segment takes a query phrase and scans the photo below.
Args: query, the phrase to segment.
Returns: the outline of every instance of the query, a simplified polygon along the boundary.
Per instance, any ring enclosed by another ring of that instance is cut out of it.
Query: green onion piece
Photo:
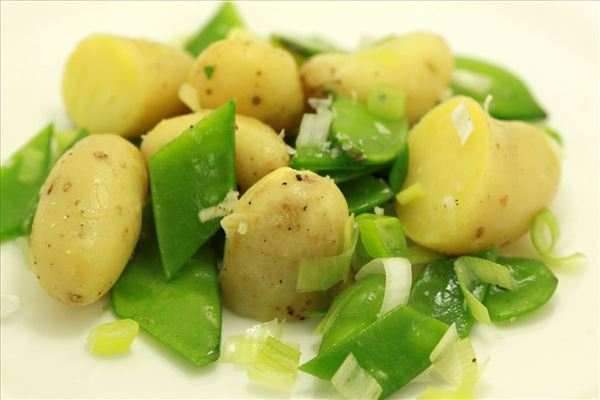
[[[543,130],[549,137],[555,141],[561,146],[563,146],[564,142],[561,134],[557,132],[557,131],[542,123],[537,123],[533,124],[535,125]]]
[[[396,201],[401,205],[405,205],[427,194],[426,190],[420,182],[416,182],[407,188],[403,190],[396,195]]]
[[[332,120],[332,113],[328,110],[324,110],[317,113],[305,113],[303,116],[296,141],[296,148],[309,147],[313,146],[319,148],[326,145]]]
[[[353,214],[346,221],[344,236],[344,246],[341,254],[333,256],[327,256],[310,258],[301,260],[296,287],[297,292],[303,293],[308,292],[323,291],[333,287],[336,283],[346,280],[350,271],[352,259],[358,238],[358,233]]]
[[[440,341],[436,346],[430,355],[430,359],[432,363],[435,363],[447,350],[451,345],[459,340],[458,332],[455,323],[452,323]]]
[[[113,355],[127,352],[139,331],[139,326],[137,322],[131,319],[122,319],[120,320],[99,325],[93,329],[88,336],[87,341],[93,353],[100,355]]]
[[[214,42],[226,38],[230,29],[237,27],[243,27],[244,23],[232,2],[227,1],[221,6],[217,12],[211,19],[198,33],[188,40],[185,46],[185,50],[193,56],[196,57],[207,47]]]
[[[379,216],[372,214],[361,214],[357,219],[359,226],[361,244],[370,258],[391,257],[405,257],[407,254],[407,245],[402,225],[398,218],[387,216]]]
[[[407,247],[407,253],[406,257],[408,258],[412,265],[423,264],[444,259],[446,256],[442,254],[418,245],[411,245]]]
[[[464,256],[457,259],[454,263],[454,269],[462,292],[466,300],[469,309],[474,317],[479,321],[486,324],[491,323],[487,308],[483,305],[471,291],[471,286],[475,280],[487,283],[491,283],[510,290],[517,289],[518,284],[508,269],[504,266],[488,260],[475,257]]]
[[[409,151],[408,142],[405,142],[400,149],[397,154],[393,164],[390,171],[388,179],[390,186],[394,193],[400,192],[407,174],[408,170],[409,155]]]
[[[377,85],[370,88],[367,101],[367,109],[373,114],[381,118],[388,119],[400,119],[405,117],[405,106],[406,96],[405,92],[392,85]]]
[[[338,47],[322,37],[313,35],[309,36],[300,36],[287,34],[275,33],[271,35],[271,40],[287,50],[295,56],[297,60],[302,62],[308,58],[321,53],[338,52],[342,52]]]
[[[268,336],[263,346],[258,353],[255,363],[247,372],[248,377],[253,380],[280,387],[287,388],[292,386],[296,382],[297,371],[301,355],[298,346],[293,346],[282,342],[272,336]]]
[[[284,322],[279,323],[277,319],[271,320],[273,321],[255,325],[247,330],[245,334],[232,336],[223,341],[220,361],[227,363],[254,363],[260,351],[263,347],[268,337],[272,337],[276,339],[280,339],[282,335]]]
[[[412,282],[412,269],[410,263],[407,259],[398,257],[378,258],[373,260],[362,267],[357,274],[355,278],[359,280],[371,275],[380,274],[385,274],[386,279],[384,292],[384,296],[379,316],[380,317],[384,315],[399,305],[403,305],[407,304],[410,294],[410,290]]]
[[[358,362],[352,353],[350,353],[333,376],[331,382],[335,389],[346,399],[378,399],[383,390],[380,384],[367,372],[361,368]]]
[[[530,231],[531,238],[533,245],[540,256],[547,262],[551,264],[562,265],[568,262],[580,259],[586,257],[581,253],[576,253],[566,256],[561,257],[554,254],[554,248],[560,236],[560,230],[557,219],[549,210],[546,209],[539,212],[533,219]]]

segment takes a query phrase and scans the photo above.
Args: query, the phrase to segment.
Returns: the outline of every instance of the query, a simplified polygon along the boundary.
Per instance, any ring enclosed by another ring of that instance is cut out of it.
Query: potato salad
[[[233,3],[223,3],[206,25],[178,46],[90,31],[65,57],[61,98],[74,129],[65,131],[46,126],[2,166],[1,241],[26,237],[33,274],[51,302],[61,302],[66,307],[85,307],[105,297],[117,320],[89,329],[89,350],[100,357],[126,352],[140,331],[198,368],[217,361],[244,365],[249,379],[285,392],[292,389],[300,372],[330,382],[341,397],[378,399],[397,394],[427,369],[435,370],[447,384],[426,388],[420,398],[470,398],[483,370],[469,337],[476,324],[491,325],[533,313],[551,300],[559,281],[550,268],[580,258],[555,254],[559,223],[549,208],[561,182],[561,136],[542,122],[548,115],[521,79],[502,66],[455,54],[448,40],[434,32],[396,32],[347,50],[320,36],[257,35],[245,26]],[[316,322],[319,348],[300,348],[286,339],[282,329],[285,321]],[[236,336],[222,337],[223,308],[255,321]],[[539,257],[505,256],[501,248],[528,233]],[[300,364],[300,352],[311,359]]]

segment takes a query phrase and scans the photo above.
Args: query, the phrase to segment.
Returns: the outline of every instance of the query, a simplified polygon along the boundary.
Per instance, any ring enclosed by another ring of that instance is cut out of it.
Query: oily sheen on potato
[[[293,133],[303,113],[303,93],[297,65],[293,58],[288,52],[274,47],[267,42],[243,33],[234,32],[226,39],[215,42],[200,54],[194,63],[186,82],[196,89],[201,107],[215,109],[232,99],[236,101],[237,113],[255,118],[271,126],[277,131],[284,129],[289,133]]]
[[[256,119],[236,114],[236,169],[237,181],[241,191],[245,191],[261,178],[276,169],[289,165],[289,155],[284,141],[272,128]],[[188,114],[163,120],[143,137],[141,151],[147,163],[153,154],[212,111],[208,110],[202,110],[196,113]]]
[[[427,193],[403,206],[397,203],[397,212],[408,236],[421,245],[447,254],[464,254],[478,251],[516,239],[527,231],[534,215],[539,211],[550,204],[556,192],[560,177],[560,161],[553,142],[539,128],[523,122],[495,120],[476,102],[470,98],[461,96],[452,98],[433,109],[414,127],[409,136],[409,168],[404,187],[420,182]]]
[[[406,93],[406,116],[411,123],[415,122],[438,102],[450,82],[453,66],[453,57],[446,42],[439,36],[427,33],[414,33],[388,39],[373,47],[350,54],[329,53],[318,55],[308,60],[301,68],[301,77],[307,98],[314,97],[324,97],[326,89],[331,89],[339,95],[356,96],[361,100],[367,100],[369,89],[378,84],[394,85]]]
[[[111,134],[88,136],[80,141],[57,161],[41,190],[41,194],[32,229],[31,240],[31,254],[35,273],[41,285],[49,295],[63,303],[75,306],[83,306],[92,303],[109,291],[120,275],[132,253],[140,233],[143,208],[148,186],[146,169],[142,156],[137,148],[122,137]]]
[[[108,35],[94,34],[83,40],[68,59],[64,73],[62,91],[67,110],[77,127],[85,128],[94,133],[110,132],[127,137],[137,136],[150,129],[163,118],[185,113],[187,109],[178,97],[179,87],[186,78],[193,61],[192,57],[180,50],[164,45],[144,40],[137,40]]]
[[[348,208],[344,197],[333,181],[309,171],[297,171],[290,168],[280,168],[261,179],[242,196],[235,207],[233,213],[223,219],[221,223],[226,233],[225,253],[220,278],[223,301],[230,309],[241,315],[265,321],[275,318],[303,319],[309,311],[327,308],[331,297],[327,292],[297,293],[296,286],[300,261],[310,257],[336,255],[342,251],[344,239],[344,229],[348,214]]]

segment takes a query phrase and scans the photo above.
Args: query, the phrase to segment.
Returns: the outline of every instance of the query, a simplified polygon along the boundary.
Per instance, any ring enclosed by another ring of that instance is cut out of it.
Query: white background
[[[260,35],[271,32],[320,33],[351,49],[365,35],[375,37],[414,30],[432,30],[444,36],[456,53],[475,55],[506,66],[523,77],[551,115],[550,124],[563,133],[566,142],[562,186],[552,207],[562,222],[561,252],[582,251],[588,255],[585,266],[555,269],[560,282],[555,296],[539,313],[512,324],[496,327],[476,326],[473,335],[479,358],[492,357],[475,395],[480,398],[598,398],[598,170],[598,4],[569,2],[501,3],[404,3],[378,2],[258,3],[242,2],[238,6],[249,26]],[[329,385],[302,374],[293,394],[263,389],[248,382],[243,369],[216,363],[200,370],[191,367],[141,333],[128,355],[106,359],[92,356],[85,347],[85,339],[92,326],[114,319],[109,311],[102,310],[102,303],[82,310],[69,310],[46,297],[27,268],[16,245],[9,243],[1,246],[1,293],[19,295],[23,304],[17,313],[1,322],[1,397],[143,397],[268,398],[334,397]],[[12,152],[51,120],[60,128],[69,128],[60,93],[61,74],[66,57],[80,39],[93,32],[107,32],[166,41],[196,30],[215,8],[215,4],[190,2],[61,2],[1,2],[1,158],[4,163]],[[302,344],[303,362],[313,356],[319,339],[309,335],[315,321],[288,324],[285,338]],[[245,330],[252,322],[225,313],[223,337]],[[426,387],[426,377],[394,394],[399,398],[417,396]],[[526,238],[511,246],[508,251],[528,254],[531,250]]]

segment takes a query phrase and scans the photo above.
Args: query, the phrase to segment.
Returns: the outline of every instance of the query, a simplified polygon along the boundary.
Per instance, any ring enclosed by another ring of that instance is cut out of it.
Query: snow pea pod
[[[384,180],[376,178],[371,175],[365,175],[365,176],[340,184],[339,187],[346,199],[348,203],[349,212],[357,214],[372,211],[374,207],[382,204],[393,198],[394,194]]]
[[[171,278],[184,264],[219,228],[219,218],[201,222],[198,215],[201,210],[217,205],[226,198],[227,193],[236,189],[235,160],[235,102],[229,102],[204,118],[157,152],[150,159],[149,167],[153,209],[160,251],[166,278]]]
[[[401,147],[397,154],[388,176],[388,181],[393,192],[397,194],[401,191],[404,181],[408,171],[409,153],[408,142],[405,142]]]
[[[345,288],[335,299],[325,317],[325,324],[323,336],[319,350],[319,354],[325,352],[335,345],[351,337],[355,334],[368,326],[376,320],[382,304],[385,287],[385,275],[373,275],[360,280]]]
[[[533,312],[545,304],[552,296],[557,286],[558,281],[550,269],[542,262],[536,259],[518,258],[506,258],[502,257],[497,260],[498,263],[507,267],[518,283],[517,289],[513,290],[506,290],[493,285],[483,303],[487,308],[491,321],[498,322],[508,320]]]
[[[188,40],[185,46],[185,50],[193,56],[196,57],[207,47],[214,42],[226,38],[230,29],[238,27],[244,27],[244,23],[232,2],[226,1],[219,9],[209,22],[204,25],[193,37]]]
[[[352,171],[361,172],[365,170],[365,166],[360,162],[354,159],[343,152],[339,146],[326,147],[304,146],[300,146],[296,148],[296,153],[291,161],[291,167],[298,170],[305,169],[317,172],[324,171]]]
[[[39,191],[45,180],[52,164],[51,148],[53,132],[53,126],[49,125],[40,132],[13,155],[7,163],[1,167],[0,171],[0,241],[4,242],[24,234],[22,225],[39,199]]]
[[[378,171],[386,167],[384,166],[371,166],[356,170],[324,170],[318,171],[319,175],[324,176],[328,176],[337,184],[347,182]]]
[[[384,398],[409,382],[431,365],[429,356],[448,328],[445,324],[423,314],[408,306],[398,306],[352,337],[330,348],[301,366],[300,370],[326,380],[330,380],[347,356],[352,353],[361,367],[375,379],[381,386],[383,390],[380,398]]]
[[[176,277],[168,281],[163,272],[151,215],[151,208],[147,207],[141,236],[133,257],[112,289],[111,296],[113,310],[120,318],[130,318],[138,322],[141,328],[157,340],[198,366],[204,365],[216,360],[220,353],[221,323],[221,309],[217,277],[216,258],[213,250],[205,244],[184,266]]]
[[[454,95],[464,95],[469,96],[482,103],[489,94],[493,97],[489,106],[489,113],[494,117],[500,119],[515,119],[528,120],[544,118],[548,115],[537,102],[523,81],[512,73],[502,67],[480,60],[468,57],[456,56],[455,61],[455,67],[451,87]]]
[[[302,36],[277,33],[271,34],[271,40],[276,44],[290,52],[300,64],[312,56],[323,53],[334,52],[342,52],[339,48],[328,40],[318,36]]]

